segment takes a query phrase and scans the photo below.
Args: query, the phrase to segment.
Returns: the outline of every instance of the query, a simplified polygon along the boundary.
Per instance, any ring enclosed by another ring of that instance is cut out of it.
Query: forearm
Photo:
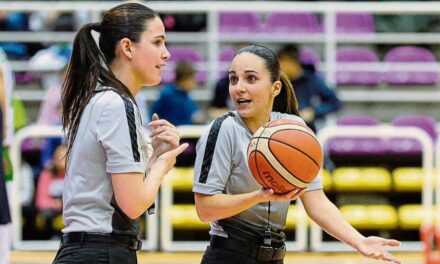
[[[358,244],[364,237],[353,227],[344,218],[337,207],[331,202],[328,199],[320,189],[303,195],[302,200],[306,211],[310,218],[316,223],[325,231],[332,236],[341,241],[356,249]],[[312,193],[317,192],[319,193]]]
[[[196,193],[195,198],[197,212],[200,218],[204,222],[208,222],[216,220],[222,219],[236,215],[256,205],[262,201],[259,190],[254,192],[234,195],[227,194],[223,194],[207,195]]]

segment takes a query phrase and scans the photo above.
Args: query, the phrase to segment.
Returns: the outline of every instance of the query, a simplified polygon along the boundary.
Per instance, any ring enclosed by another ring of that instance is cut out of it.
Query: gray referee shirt
[[[147,146],[147,138],[144,134],[139,115],[136,105],[128,98],[106,88],[101,87],[84,109],[73,145],[67,169],[63,197],[63,216],[66,227],[62,230],[64,233],[77,232],[110,233],[115,234],[139,235],[139,219],[132,220],[126,216],[118,206],[115,201],[111,178],[112,173],[146,172]]]
[[[197,156],[195,164],[195,174],[193,192],[209,195],[222,193],[229,194],[240,194],[255,191],[262,188],[251,175],[247,161],[247,147],[252,135],[237,112],[231,112],[226,115],[216,119],[200,139],[197,145]],[[268,211],[268,203],[261,203],[234,216],[217,221],[212,221],[210,234],[226,237],[235,237],[239,239],[250,239],[261,243],[267,223]],[[273,231],[272,236],[275,242],[284,241],[284,235],[282,231],[285,226],[289,202],[271,202],[270,215],[270,222]],[[269,120],[286,119],[284,118],[295,119],[303,122],[301,118],[293,115],[272,112]],[[306,191],[322,189],[321,179],[319,175],[308,187]]]

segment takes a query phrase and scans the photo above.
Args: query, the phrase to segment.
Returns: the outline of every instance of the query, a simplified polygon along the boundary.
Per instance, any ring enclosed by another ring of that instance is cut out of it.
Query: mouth
[[[167,65],[164,64],[160,64],[155,66],[157,67],[155,68],[161,69]]]
[[[239,106],[243,106],[247,105],[251,102],[253,101],[248,99],[243,99],[241,98],[236,101]]]

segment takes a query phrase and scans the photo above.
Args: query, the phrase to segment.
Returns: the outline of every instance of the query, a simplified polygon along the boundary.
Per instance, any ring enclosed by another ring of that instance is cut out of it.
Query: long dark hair
[[[281,81],[282,87],[280,93],[275,97],[272,109],[272,111],[291,114],[299,116],[297,98],[296,98],[293,86],[287,76],[281,71],[280,66],[277,55],[273,51],[266,47],[258,45],[251,45],[242,48],[237,51],[234,57],[242,53],[251,53],[263,59],[264,63],[266,67],[270,73],[272,83],[277,81]]]
[[[147,29],[147,21],[159,16],[155,11],[141,4],[135,3],[126,3],[115,7],[105,13],[102,19],[102,22],[85,24],[77,33],[74,40],[72,55],[67,70],[66,77],[63,84],[61,97],[62,111],[62,123],[64,131],[67,131],[67,139],[68,147],[67,158],[69,156],[78,128],[82,114],[86,106],[94,94],[98,81],[105,86],[111,87],[116,92],[131,99],[134,102],[133,96],[127,87],[118,79],[110,69],[110,65],[116,57],[115,51],[117,43],[123,38],[127,38],[134,42],[138,42],[142,33]],[[99,49],[92,35],[92,30],[100,33],[99,38]]]

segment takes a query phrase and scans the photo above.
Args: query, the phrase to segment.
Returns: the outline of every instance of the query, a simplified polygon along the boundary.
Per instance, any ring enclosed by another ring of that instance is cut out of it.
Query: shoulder
[[[291,119],[299,122],[305,125],[306,125],[305,121],[300,117],[298,116],[285,113],[276,112],[272,112],[271,115],[271,120],[286,119]]]
[[[113,111],[118,109],[123,110],[125,110],[127,104],[132,106],[133,102],[129,98],[114,91],[110,89],[107,90],[98,92],[97,92],[93,98],[94,107],[97,111],[96,107],[103,110],[106,109],[110,109]]]
[[[209,137],[224,137],[224,136],[229,134],[237,127],[236,116],[237,114],[233,112],[229,112],[212,121],[210,125],[208,125],[207,129],[202,137],[206,138]]]

